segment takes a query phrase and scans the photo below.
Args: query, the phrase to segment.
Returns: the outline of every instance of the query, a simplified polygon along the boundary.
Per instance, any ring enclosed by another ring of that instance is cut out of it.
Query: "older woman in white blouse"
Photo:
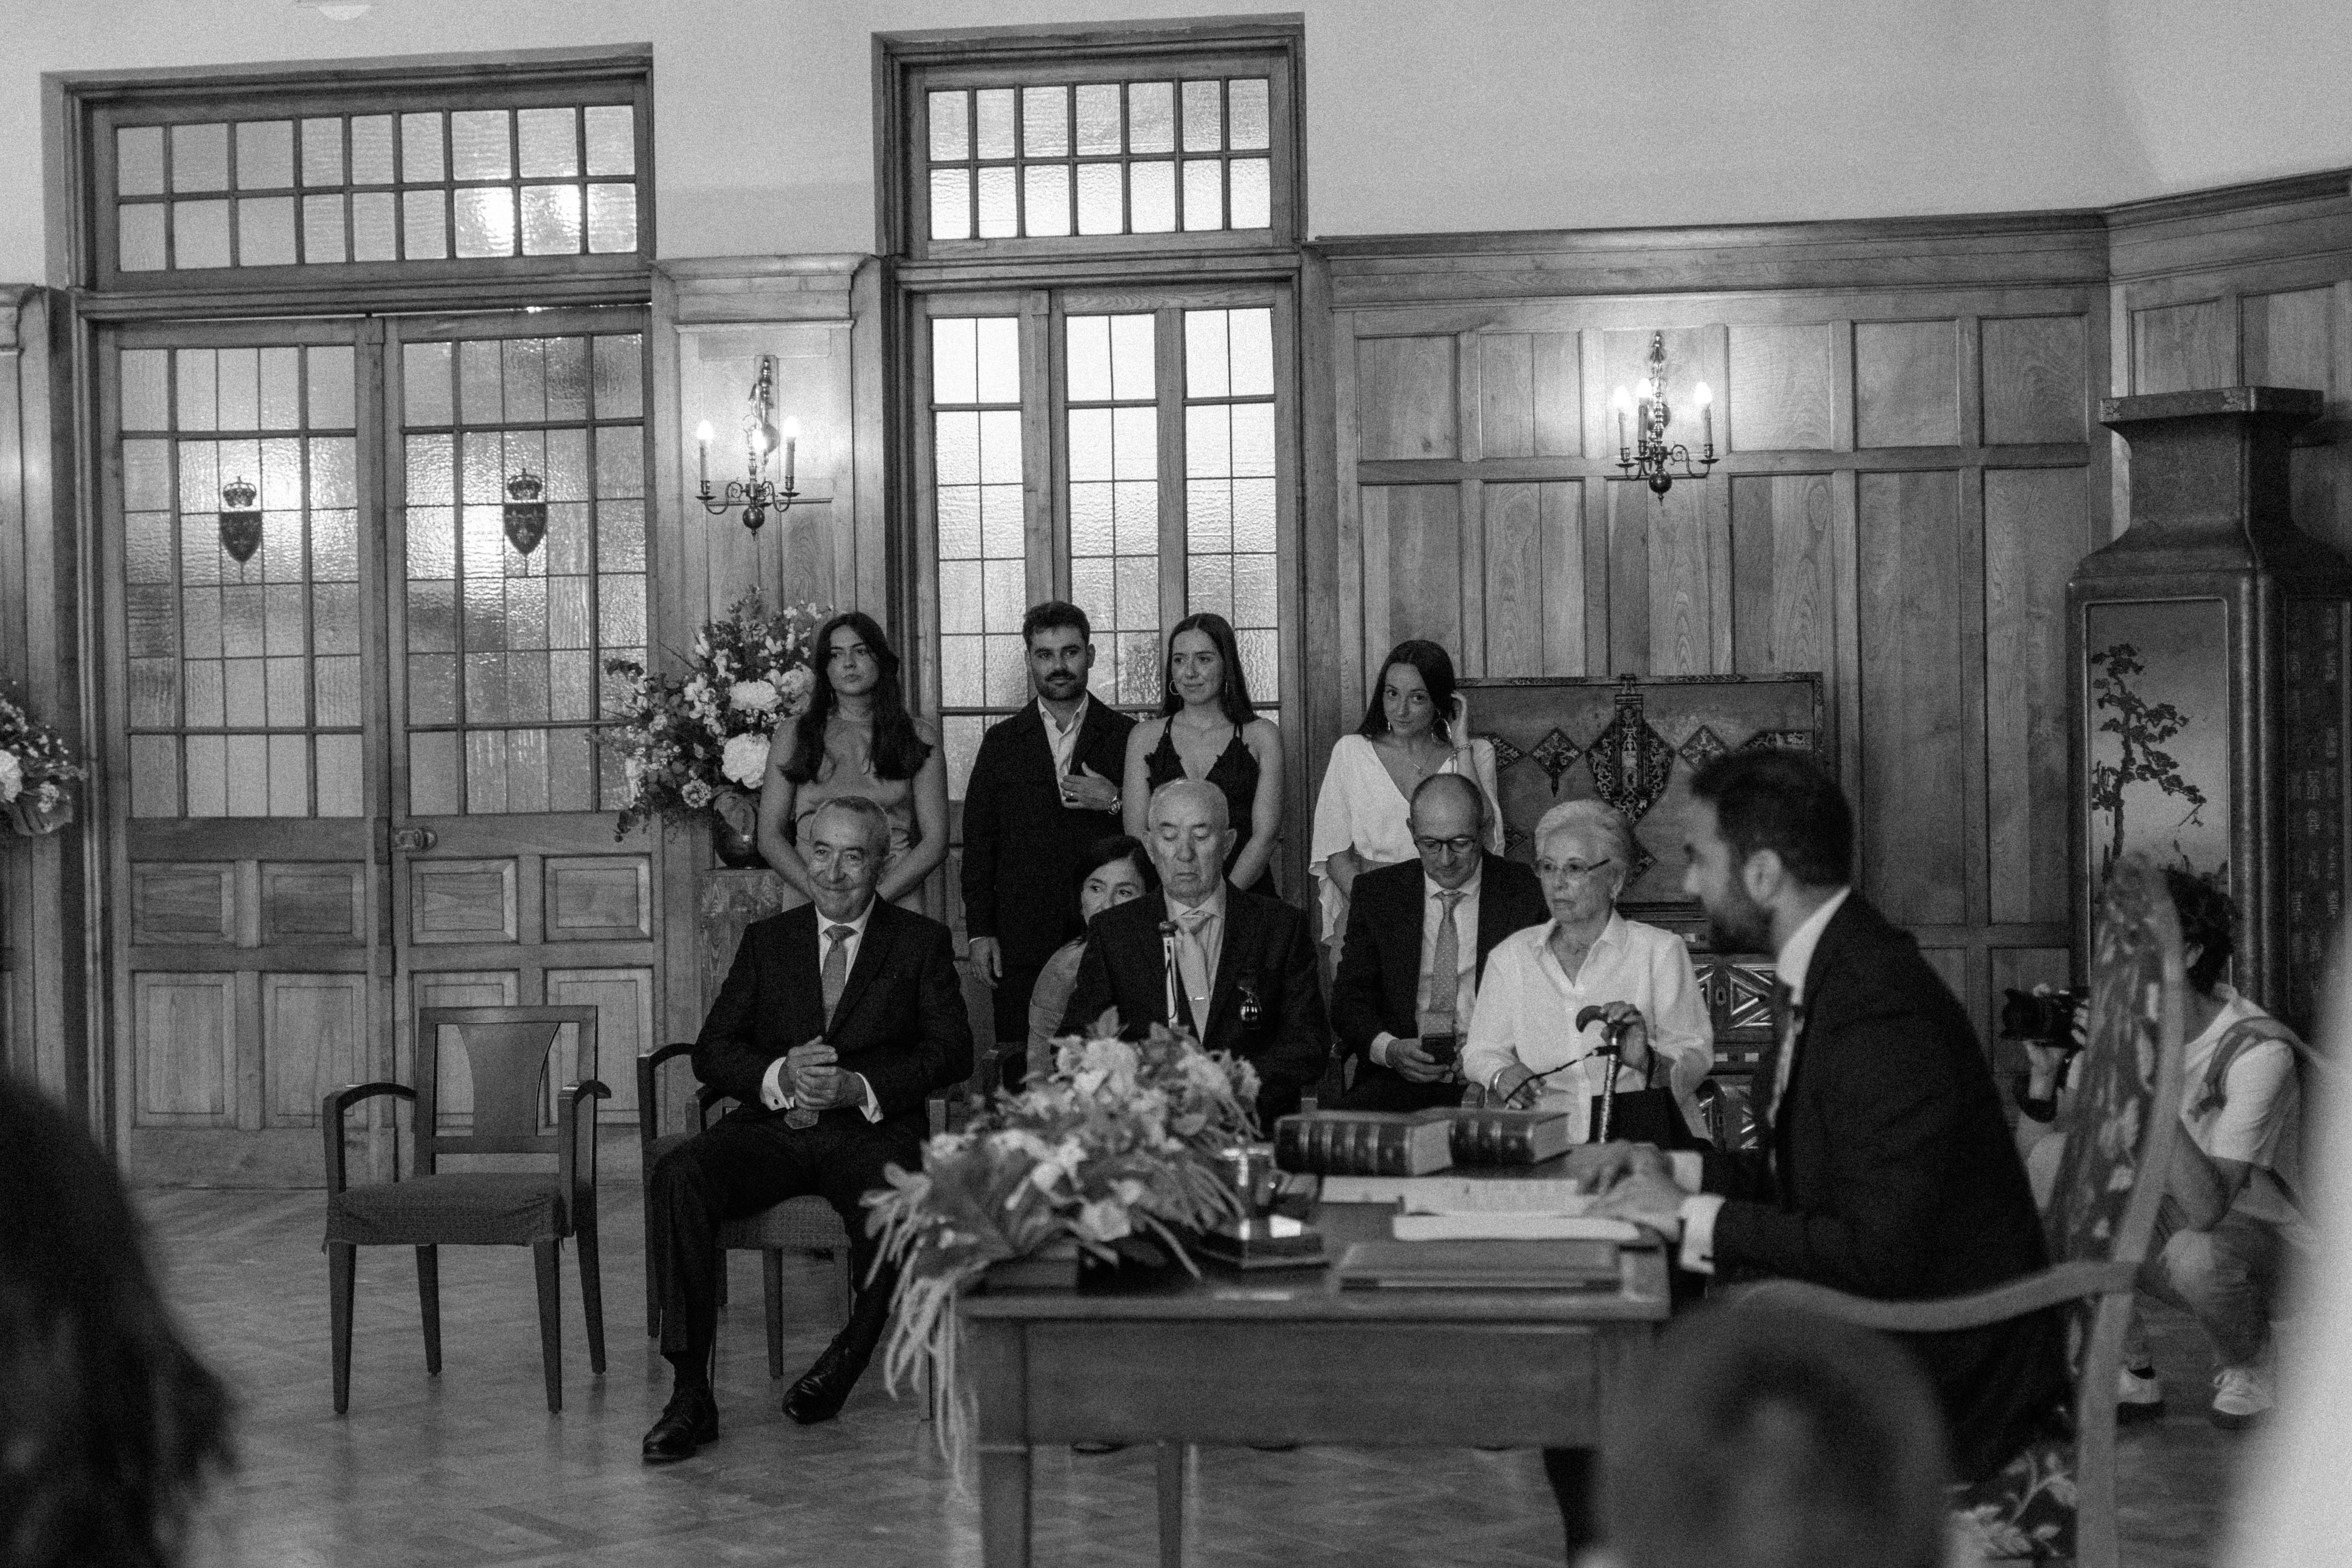
[[[1635,845],[1622,815],[1597,800],[1576,800],[1553,807],[1538,824],[1536,869],[1554,919],[1506,938],[1490,953],[1461,1060],[1465,1079],[1487,1089],[1489,1103],[1512,1102],[1583,1113],[1607,1085],[1608,1060],[1590,1054],[1603,1042],[1603,1020],[1580,1029],[1575,1021],[1588,1005],[1636,1018],[1623,1036],[1617,1088],[1620,1094],[1653,1084],[1670,1088],[1689,1129],[1702,1127],[1694,1094],[1715,1063],[1710,1017],[1685,942],[1672,931],[1625,919],[1613,906],[1631,873]]]

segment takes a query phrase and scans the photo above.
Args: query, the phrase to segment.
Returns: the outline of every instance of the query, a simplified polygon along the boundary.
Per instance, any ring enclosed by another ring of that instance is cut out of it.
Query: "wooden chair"
[[[605,1367],[597,1242],[593,1121],[583,1160],[577,1117],[583,1102],[610,1097],[606,1086],[591,1077],[556,1092],[552,1131],[546,1130],[551,1053],[566,1023],[577,1027],[577,1062],[595,1062],[597,1012],[592,1005],[421,1009],[416,1017],[415,1088],[390,1081],[350,1086],[323,1097],[320,1119],[325,1146],[334,1410],[341,1415],[348,1407],[356,1251],[362,1245],[415,1246],[427,1373],[437,1375],[441,1366],[436,1253],[438,1245],[528,1245],[534,1253],[544,1381],[550,1412],[562,1410],[560,1257],[562,1240],[575,1235],[592,1371],[602,1375]],[[381,1094],[415,1104],[415,1170],[407,1180],[399,1179],[396,1123],[393,1181],[351,1187],[345,1168],[344,1120],[349,1108]],[[459,1033],[473,1089],[472,1127],[463,1134],[439,1131],[437,1095],[443,1029]],[[441,1155],[541,1155],[553,1161],[548,1172],[437,1173]]]
[[[1880,1302],[1797,1281],[1769,1281],[1741,1292],[1737,1299],[1800,1308],[1887,1332],[1933,1332],[1990,1325],[2061,1304],[2091,1303],[2089,1331],[2076,1367],[2076,1558],[2082,1568],[2114,1568],[2117,1561],[2114,1465],[2116,1400],[2122,1341],[2133,1309],[2135,1279],[2150,1241],[2178,1129],[2183,1064],[2183,969],[2178,924],[2160,871],[2140,857],[2118,861],[2099,898],[2087,1046],[2076,1061],[2059,1183],[2043,1218],[2053,1265],[2035,1274],[1970,1296],[1920,1302]]]

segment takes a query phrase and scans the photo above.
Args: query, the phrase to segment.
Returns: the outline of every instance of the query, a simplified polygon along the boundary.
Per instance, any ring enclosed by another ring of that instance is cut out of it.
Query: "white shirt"
[[[2233,1059],[2223,1082],[2224,1104],[2200,1117],[2192,1117],[2192,1108],[2201,1100],[2211,1060],[2224,1035],[2247,1019],[2269,1015],[2226,985],[2216,985],[2215,994],[2224,1004],[2221,1013],[2185,1047],[2181,1121],[2192,1142],[2209,1158],[2241,1162],[2257,1169],[2232,1202],[2233,1211],[2280,1226],[2299,1226],[2303,1219],[2278,1184],[2301,1194],[2300,1082],[2293,1047],[2284,1039],[2260,1039],[2249,1045]]]
[[[1465,1029],[1475,1009],[1477,963],[1478,914],[1483,879],[1482,866],[1458,889],[1449,890],[1464,895],[1454,907],[1457,941],[1457,1030]],[[1447,891],[1423,873],[1423,914],[1415,997],[1416,1018],[1428,1016],[1433,967],[1444,907],[1439,896]],[[1375,1035],[1368,1049],[1371,1061],[1389,1067],[1389,1048],[1399,1037],[1384,1030]]]
[[[1799,925],[1775,955],[1776,977],[1789,988],[1790,1016],[1802,1005],[1807,974],[1816,948],[1828,924],[1851,894],[1851,888],[1840,888]],[[1713,1228],[1726,1197],[1720,1194],[1693,1193],[1680,1206],[1683,1232],[1680,1261],[1685,1269],[1713,1273]],[[1787,1089],[1794,1056],[1796,1030],[1792,1027],[1777,1052],[1774,1102],[1776,1110]],[[1699,1184],[1700,1160],[1696,1153],[1682,1152],[1673,1157],[1677,1184],[1694,1189]]]
[[[1465,1079],[1491,1088],[1496,1076],[1515,1062],[1540,1075],[1586,1058],[1573,1072],[1549,1078],[1538,1104],[1585,1113],[1590,1100],[1606,1089],[1610,1058],[1589,1056],[1604,1039],[1599,1021],[1580,1030],[1573,1022],[1584,1007],[1622,1001],[1642,1011],[1650,1044],[1688,1124],[1699,1125],[1694,1091],[1714,1066],[1713,1025],[1685,942],[1670,931],[1612,913],[1572,978],[1564,972],[1549,946],[1557,920],[1507,935],[1490,951],[1462,1060]],[[1620,1089],[1643,1088],[1643,1073],[1619,1079]]]
[[[1418,858],[1409,826],[1409,803],[1381,762],[1379,752],[1368,738],[1351,732],[1335,742],[1317,798],[1311,831],[1309,869],[1318,884],[1323,941],[1337,949],[1344,934],[1349,900],[1328,876],[1329,857],[1349,849],[1369,863],[1391,864]],[[1486,848],[1498,855],[1504,850],[1504,816],[1499,802],[1495,749],[1491,742],[1480,736],[1449,755],[1434,772],[1470,773],[1486,800]],[[1459,723],[1450,731],[1458,737],[1467,731]]]
[[[820,975],[832,939],[827,933],[835,924],[847,925],[853,933],[843,940],[845,984],[847,973],[852,973],[877,901],[870,897],[864,910],[854,919],[844,921],[831,921],[819,911],[817,921],[817,960]],[[771,1110],[793,1109],[795,1100],[783,1088],[786,1058],[781,1056],[772,1061],[761,1079],[761,1099],[763,1105]],[[864,1092],[862,1110],[869,1122],[881,1121],[881,1110],[870,1082],[857,1075]]]
[[[1070,773],[1076,747],[1090,700],[1088,696],[1082,694],[1066,726],[1058,720],[1043,697],[1037,698],[1037,706],[1043,720],[1057,777]]]
[[[1223,880],[1197,905],[1183,905],[1172,894],[1164,899],[1167,919],[1178,923],[1179,984],[1186,991],[1195,1030],[1205,1034],[1209,1022],[1209,1010],[1222,950],[1223,925],[1226,910],[1225,885]],[[1184,975],[1181,963],[1183,916],[1195,910],[1206,911],[1209,917],[1201,926],[1197,936],[1204,956],[1202,981],[1206,988],[1194,994],[1190,978]]]

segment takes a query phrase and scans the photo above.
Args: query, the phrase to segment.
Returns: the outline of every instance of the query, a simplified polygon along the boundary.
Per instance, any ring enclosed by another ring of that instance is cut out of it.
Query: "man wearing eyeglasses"
[[[1553,807],[1538,824],[1535,871],[1552,918],[1504,941],[1490,959],[1464,1055],[1464,1076],[1487,1090],[1489,1103],[1569,1110],[1582,1132],[1591,1101],[1607,1088],[1612,1059],[1597,1053],[1609,1026],[1622,1026],[1622,1055],[1614,1059],[1620,1091],[1668,1086],[1688,1128],[1701,1126],[1694,1094],[1714,1065],[1710,1018],[1685,944],[1672,931],[1623,918],[1614,901],[1629,879],[1637,847],[1621,814],[1600,801],[1576,799]],[[1601,1008],[1601,1017],[1581,1028],[1576,1022],[1587,1007]]]
[[[1331,999],[1334,1031],[1344,1052],[1361,1058],[1352,1085],[1337,1104],[1350,1110],[1408,1111],[1459,1103],[1463,1091],[1455,1045],[1468,1023],[1489,955],[1504,939],[1548,918],[1538,879],[1525,867],[1482,849],[1486,799],[1468,775],[1445,772],[1425,778],[1412,793],[1408,821],[1419,860],[1360,873],[1355,883]]]

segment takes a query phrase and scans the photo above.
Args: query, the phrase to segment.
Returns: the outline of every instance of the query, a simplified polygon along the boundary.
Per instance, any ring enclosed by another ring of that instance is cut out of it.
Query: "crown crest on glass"
[[[237,477],[223,486],[221,494],[226,510],[239,511],[255,510],[257,492],[254,485],[241,477]]]
[[[520,501],[538,500],[542,492],[542,480],[526,468],[517,472],[507,483],[506,489],[511,499]]]

